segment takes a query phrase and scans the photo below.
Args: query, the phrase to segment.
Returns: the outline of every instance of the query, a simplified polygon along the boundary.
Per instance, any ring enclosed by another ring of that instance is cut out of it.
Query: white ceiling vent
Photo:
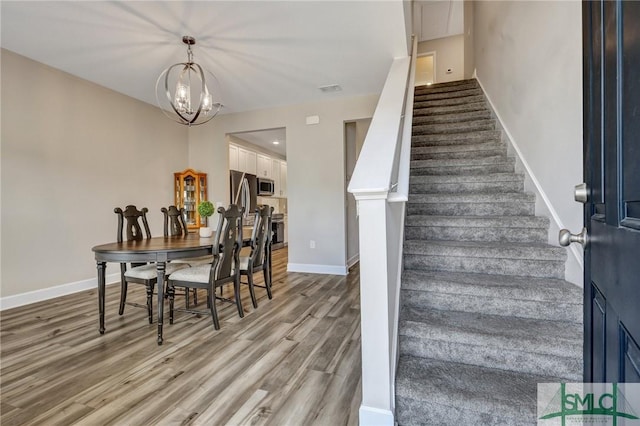
[[[319,90],[325,93],[329,93],[342,91],[342,88],[337,84],[331,84],[333,85],[328,85],[319,87]]]

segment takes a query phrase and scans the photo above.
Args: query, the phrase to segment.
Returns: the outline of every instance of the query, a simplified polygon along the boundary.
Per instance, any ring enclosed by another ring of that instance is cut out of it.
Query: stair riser
[[[481,165],[484,166],[505,163],[514,164],[513,159],[505,156],[493,156],[489,157],[485,156],[486,157],[474,158],[452,159],[446,160],[442,159],[424,160],[416,160],[410,162],[410,167],[413,168],[438,167],[460,167],[477,166]]]
[[[405,238],[408,240],[421,239],[436,240],[475,241],[498,242],[520,242],[524,243],[533,242],[538,242],[543,243],[547,241],[547,233],[545,229],[527,228],[481,228],[477,227],[473,228],[465,227],[405,227]]]
[[[498,150],[505,153],[508,149],[504,143],[495,141],[493,142],[481,142],[470,144],[460,145],[462,144],[446,145],[416,146],[412,146],[411,151],[412,154],[444,153],[466,153],[482,151],[487,151]]]
[[[436,116],[444,114],[451,114],[468,112],[481,111],[487,111],[487,105],[484,101],[478,102],[465,104],[446,106],[432,107],[414,108],[413,113],[413,117],[428,116]]]
[[[484,192],[513,192],[522,191],[524,187],[523,181],[506,182],[466,182],[447,184],[449,183],[436,183],[414,184],[410,184],[410,192],[413,194],[428,193],[461,193]]]
[[[501,156],[505,161],[507,157],[507,151],[504,148],[494,149],[476,150],[464,152],[463,151],[451,152],[411,152],[411,161],[426,160],[442,160],[465,159],[474,159],[486,157],[496,157]]]
[[[439,142],[434,145],[445,145],[456,144],[452,141],[460,141],[461,144],[478,143],[478,142],[483,143],[491,141],[501,141],[501,133],[498,131],[492,130],[479,131],[473,134],[465,133],[455,133],[444,135],[417,135],[412,136],[412,147],[417,146],[413,143],[432,142]]]
[[[414,269],[432,271],[445,271],[492,274],[523,276],[553,278],[564,279],[564,262],[560,261],[517,259],[486,258],[466,257],[438,256],[409,254],[405,253],[404,258],[404,264],[406,269]]]
[[[518,350],[511,350],[496,346],[478,346],[459,343],[455,341],[446,341],[405,336],[400,336],[400,350],[403,355],[407,355],[424,358],[429,358],[447,361],[452,360],[461,363],[518,372],[537,374],[543,372],[547,375],[562,377],[581,382],[582,376],[575,373],[581,370],[582,361],[580,357],[571,357],[537,353]],[[529,348],[533,351],[537,348]]]
[[[438,135],[441,137],[445,137],[449,134],[469,133],[473,133],[481,131],[490,131],[495,129],[495,124],[489,121],[485,122],[468,121],[470,122],[456,123],[448,123],[428,125],[417,125],[412,127],[412,136],[427,135]]]
[[[437,425],[441,426],[452,425],[471,425],[494,426],[527,425],[537,425],[535,414],[524,416],[518,412],[510,413],[506,413],[505,410],[497,410],[493,414],[485,411],[491,411],[489,407],[483,407],[483,411],[477,412],[471,409],[464,409],[457,407],[431,402],[427,403],[409,398],[396,395],[396,416],[398,424],[402,426],[414,426]],[[513,414],[511,417],[507,414]]]
[[[496,163],[498,164],[493,164],[473,166],[456,166],[434,167],[412,167],[410,172],[411,176],[443,175],[459,175],[463,174],[468,175],[484,174],[489,173],[515,173],[514,163]]]
[[[528,215],[533,215],[535,210],[535,203],[508,202],[506,203],[414,203],[409,203],[407,209],[408,215],[441,215],[448,216],[452,215],[459,216],[505,216]]]
[[[473,96],[482,96],[482,91],[478,88],[467,88],[454,91],[430,93],[426,91],[423,91],[414,93],[414,102],[420,102],[434,100],[448,99],[460,97]]]
[[[479,111],[459,112],[448,114],[431,115],[413,116],[413,125],[431,124],[448,123],[456,123],[466,121],[470,121],[482,119],[492,119],[491,112],[488,110],[477,110]]]
[[[457,293],[448,293],[403,289],[401,297],[403,305],[416,307],[425,309],[448,310],[494,315],[510,316],[533,319],[566,321],[578,323],[582,323],[582,305],[575,303],[568,303],[561,301],[552,302],[510,298],[506,299],[499,297]]]

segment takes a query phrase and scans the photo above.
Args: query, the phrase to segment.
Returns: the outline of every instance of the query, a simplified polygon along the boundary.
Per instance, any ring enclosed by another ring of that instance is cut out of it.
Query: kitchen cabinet
[[[287,183],[286,185],[287,175],[287,165],[286,161],[276,160],[278,159],[272,159],[272,178],[274,181],[274,197],[281,198],[286,198],[287,194],[286,193]]]
[[[265,155],[261,154],[257,154],[257,176],[265,178],[272,178],[272,159]]]
[[[238,170],[246,173],[256,175],[257,170],[256,159],[257,155],[256,152],[250,151],[244,148],[238,147]]]
[[[195,230],[205,225],[197,212],[197,207],[199,203],[207,199],[207,174],[198,172],[191,169],[187,169],[183,171],[174,173],[174,203],[178,209],[184,208],[184,217],[189,231]]]
[[[229,170],[239,170],[239,156],[238,147],[230,144],[229,147]]]
[[[287,163],[283,161],[281,161],[280,166],[280,197],[285,198],[287,197]]]

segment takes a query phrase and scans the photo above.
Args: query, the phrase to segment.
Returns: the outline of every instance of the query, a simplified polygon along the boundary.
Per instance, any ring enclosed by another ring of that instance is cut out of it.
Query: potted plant
[[[208,218],[214,214],[215,210],[214,205],[209,201],[202,201],[197,208],[199,214],[203,220],[201,221],[206,225],[201,227],[200,227],[199,231],[200,237],[206,238],[211,237],[212,233],[213,233],[211,228],[207,226],[208,224]]]

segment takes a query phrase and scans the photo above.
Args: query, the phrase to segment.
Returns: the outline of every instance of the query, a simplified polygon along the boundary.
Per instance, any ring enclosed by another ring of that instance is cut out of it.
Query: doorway
[[[429,52],[418,56],[416,62],[415,85],[416,86],[430,85],[436,82],[435,79],[435,52]]]
[[[372,119],[361,119],[345,123],[344,133],[345,143],[345,184],[344,188],[345,192],[346,236],[346,264],[348,269],[359,261],[359,237],[357,217],[357,207],[355,197],[346,190],[351,179],[356,163],[370,125]]]

